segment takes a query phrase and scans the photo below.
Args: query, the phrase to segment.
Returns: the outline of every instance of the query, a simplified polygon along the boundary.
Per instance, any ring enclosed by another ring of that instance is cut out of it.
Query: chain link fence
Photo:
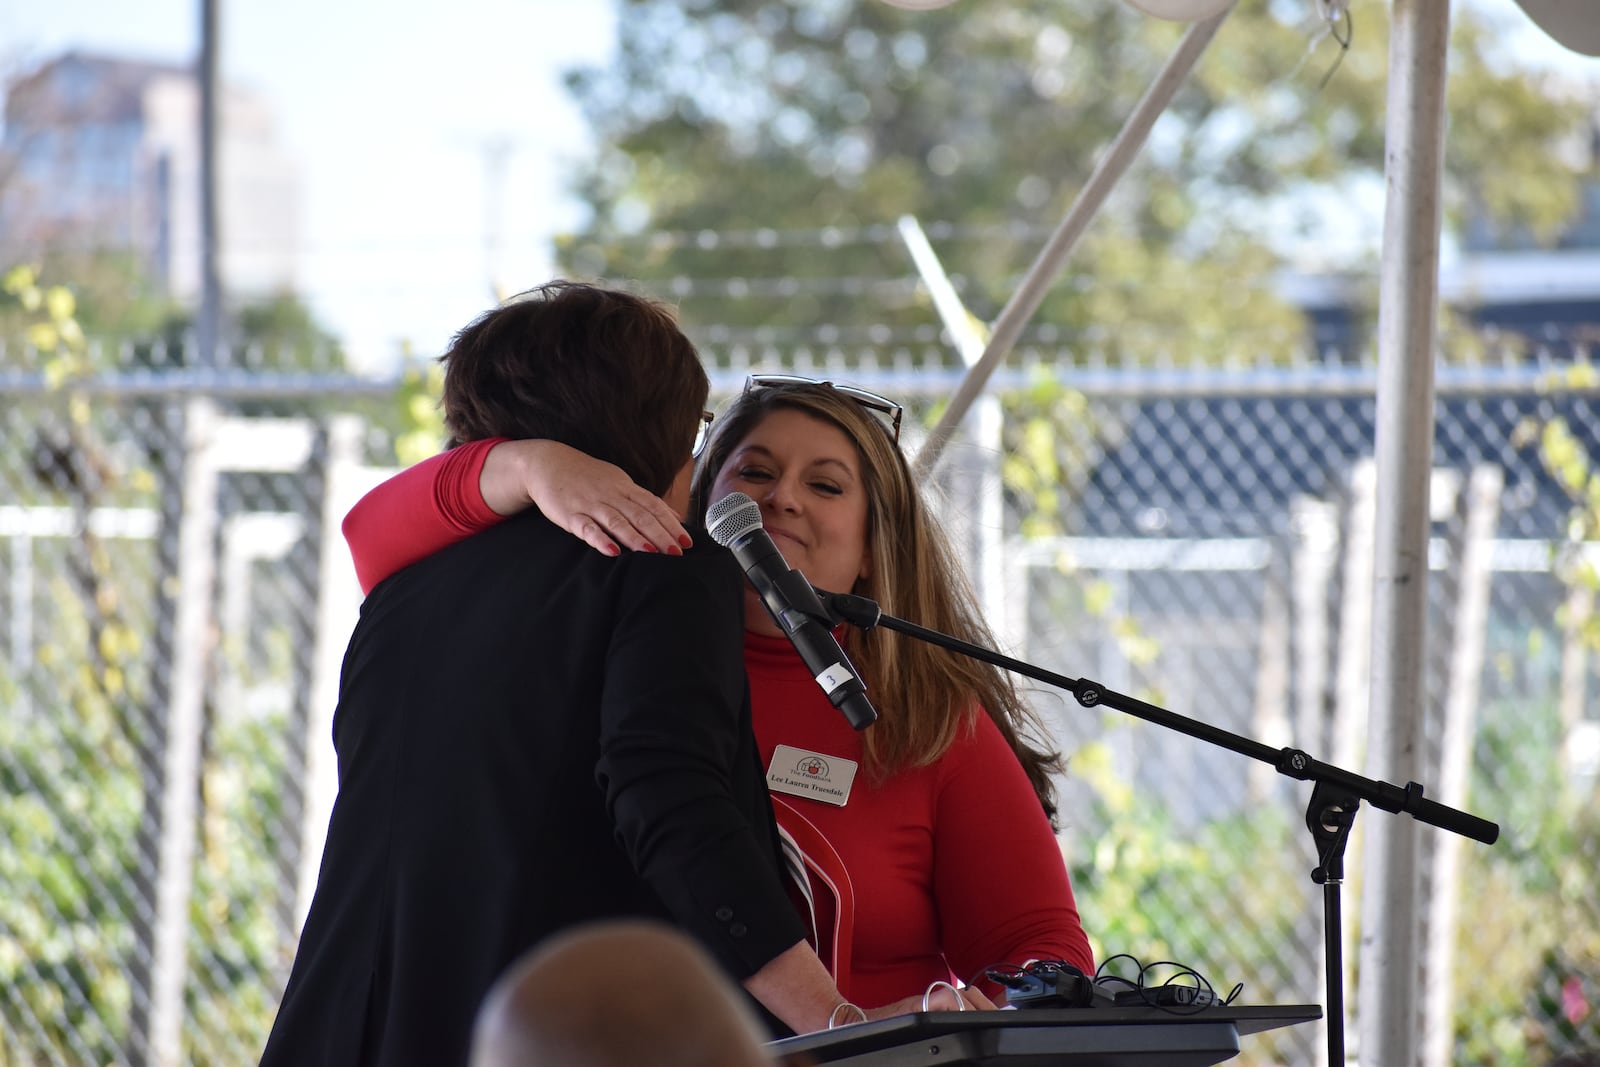
[[[339,663],[360,599],[337,525],[350,504],[394,463],[394,424],[377,413],[397,383],[255,362],[223,372],[113,359],[64,383],[16,353],[0,360],[0,1066],[254,1062],[269,1027],[313,884],[333,783],[330,727]],[[1373,368],[1323,357],[1299,366],[1109,368],[1054,350],[1019,352],[973,411],[935,486],[1008,654],[1269,744],[1362,770],[1371,639]],[[1536,357],[1439,369],[1428,643],[1428,795],[1501,823],[1495,847],[1421,833],[1428,898],[1423,1016],[1429,1064],[1548,1063],[1564,1053],[1600,1053],[1600,819],[1595,802],[1600,740],[1591,592],[1578,573],[1596,558],[1594,523],[1575,496],[1600,423],[1600,390],[1566,351],[1559,364]],[[1067,757],[1062,842],[1099,955],[1181,963],[1247,1003],[1323,1003],[1324,915],[1304,813],[1310,788],[1243,756],[1028,682]],[[900,399],[927,426],[962,375],[942,347],[770,349],[711,343],[704,351],[719,395],[737,390],[748,370],[779,369],[845,380]],[[1246,1039],[1242,1063],[1319,1063],[1325,1036],[1307,1025]],[[1348,1006],[1355,1003],[1362,825],[1392,815],[1363,808],[1350,849],[1344,925]]]

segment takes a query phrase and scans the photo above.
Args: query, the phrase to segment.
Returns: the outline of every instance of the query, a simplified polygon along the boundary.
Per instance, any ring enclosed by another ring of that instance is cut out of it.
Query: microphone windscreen
[[[733,492],[711,505],[707,510],[706,519],[707,531],[715,542],[724,547],[732,545],[735,541],[763,525],[758,504],[743,492]]]

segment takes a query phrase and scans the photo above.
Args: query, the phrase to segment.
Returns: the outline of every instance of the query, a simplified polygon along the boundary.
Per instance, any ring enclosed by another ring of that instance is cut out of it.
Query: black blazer
[[[284,997],[262,1060],[263,1065],[464,1064],[476,1009],[493,982],[518,955],[553,932],[602,917],[637,916],[662,918],[690,931],[737,981],[804,937],[781,878],[778,844],[751,721],[742,657],[742,575],[731,555],[702,535],[682,559],[635,553],[605,558],[532,511],[440,552],[381,583],[366,600],[346,654],[333,730],[340,778],[317,887]],[[672,976],[635,974],[619,959],[615,995],[620,1001]]]

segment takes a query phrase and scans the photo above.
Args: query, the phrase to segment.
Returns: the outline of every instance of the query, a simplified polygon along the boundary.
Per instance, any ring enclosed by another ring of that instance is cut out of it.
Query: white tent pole
[[[985,616],[1006,643],[1020,642],[1021,634],[1010,627],[1005,582],[1006,573],[1003,500],[1001,491],[1002,415],[998,398],[989,394],[979,399],[970,430],[977,446],[970,474],[976,484],[970,486],[976,497],[976,507],[951,515],[962,520],[976,560],[977,589]],[[965,307],[916,217],[905,214],[897,222],[899,232],[946,331],[969,369],[980,360],[985,344],[983,326]]]
[[[1376,435],[1377,492],[1370,731],[1365,773],[1382,781],[1419,781],[1424,761],[1425,646],[1431,457],[1434,428],[1434,356],[1437,314],[1446,74],[1450,10],[1448,0],[1393,0],[1387,98],[1386,203],[1380,282]],[[1363,1064],[1409,1067],[1417,1061],[1420,900],[1420,873],[1416,854],[1417,822],[1371,809],[1366,812],[1358,996],[1359,1058]]]
[[[931,474],[949,440],[998,363],[1006,356],[1052,285],[1068,255],[1144,143],[1156,120],[1160,117],[1232,8],[1228,8],[1211,18],[1191,24],[1176,49],[1108,147],[1075,202],[1035,260],[993,326],[989,341],[979,361],[968,369],[949,406],[916,455],[914,466],[919,479]]]

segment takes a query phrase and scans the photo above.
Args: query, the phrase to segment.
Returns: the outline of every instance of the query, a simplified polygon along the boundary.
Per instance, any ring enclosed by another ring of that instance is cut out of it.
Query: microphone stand
[[[1289,777],[1314,783],[1305,819],[1320,861],[1309,875],[1314,883],[1323,887],[1329,1065],[1336,1067],[1344,1063],[1344,1005],[1340,887],[1344,878],[1344,852],[1357,809],[1362,800],[1391,813],[1405,812],[1420,821],[1490,845],[1499,835],[1499,825],[1424,797],[1424,786],[1410,781],[1403,787],[1365,777],[1321,761],[1294,747],[1275,749],[1260,742],[1113,691],[1089,679],[1072,679],[881,612],[877,603],[865,597],[816,590],[832,625],[844,622],[865,630],[879,625],[1068,691],[1084,708],[1103,705],[1261,761]]]

